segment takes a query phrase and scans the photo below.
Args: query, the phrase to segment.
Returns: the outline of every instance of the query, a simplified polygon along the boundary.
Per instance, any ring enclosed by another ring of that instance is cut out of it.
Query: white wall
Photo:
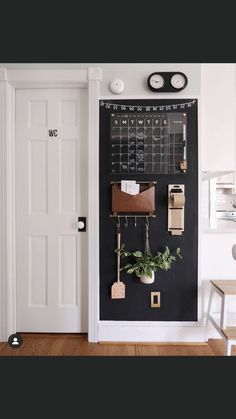
[[[215,63],[213,64],[202,64],[201,69],[201,118],[202,122],[201,127],[201,150],[202,170],[211,172],[236,171],[236,68],[235,64],[229,64]],[[204,288],[204,284],[208,284],[210,279],[236,279],[236,261],[232,258],[231,249],[234,242],[236,242],[236,229],[233,224],[231,231],[228,227],[229,232],[213,230],[210,232],[209,225],[207,225],[206,202],[206,193],[203,193],[201,207],[203,219],[203,232],[200,238],[201,242],[201,275],[205,298],[203,302],[205,312],[208,294],[208,287]],[[236,304],[234,303],[230,307],[236,309]],[[218,311],[219,305],[214,307]],[[206,188],[201,189],[206,191]]]
[[[151,92],[147,87],[147,78],[152,72],[159,71],[182,71],[188,76],[188,85],[183,91],[175,94],[171,93],[161,94],[161,97],[171,98],[186,97],[190,96],[193,97],[200,95],[200,64],[130,64],[126,65],[122,64],[108,64],[103,67],[103,80],[101,92],[101,96],[117,97],[121,98],[129,95],[138,97],[147,96],[151,98],[156,98],[160,97],[160,93]],[[121,78],[125,84],[125,89],[123,93],[119,95],[112,94],[109,89],[109,82],[115,78]]]
[[[172,64],[147,63],[133,63],[129,64],[117,63],[112,64],[106,63],[102,64],[98,63],[70,64],[66,63],[62,64],[16,64],[0,63],[0,67],[23,69],[71,69],[82,68],[94,66],[102,68],[102,76],[103,80],[101,86],[101,97],[117,97],[121,98],[130,95],[140,97],[143,95],[151,97],[160,97],[160,94],[152,92],[147,88],[146,83],[149,74],[156,71],[182,71],[188,76],[188,85],[183,91],[175,94],[174,97],[185,97],[190,96],[194,97],[199,95],[201,86],[200,80],[201,76],[201,64],[180,64],[176,63]],[[123,93],[119,95],[116,95],[110,92],[109,87],[110,80],[117,78],[124,80],[125,85],[125,89]],[[162,97],[173,97],[173,94],[168,94],[162,94]]]
[[[102,69],[103,79],[101,86],[101,98],[138,98],[142,97],[149,98],[165,98],[198,97],[201,105],[201,97],[202,93],[201,86],[201,75],[202,66],[199,64],[161,64],[157,63],[145,64],[108,64],[93,63],[75,64],[13,64],[1,63],[0,67],[30,69],[42,69],[59,68],[63,69],[76,68],[83,68],[93,66],[98,66]],[[231,234],[205,234],[201,233],[199,237],[200,247],[200,270],[199,291],[202,298],[204,310],[207,303],[209,283],[209,279],[220,279],[235,278],[234,273],[236,273],[236,263],[231,257],[231,248],[235,237]],[[174,94],[163,94],[153,93],[148,90],[146,83],[149,74],[155,71],[183,71],[187,76],[189,81],[188,85],[184,91]],[[167,327],[163,325],[154,332],[153,323],[151,325],[146,324],[148,332],[146,334],[147,339],[151,340],[152,333],[154,333],[153,340],[202,340],[203,336],[203,329],[199,327],[194,329],[190,324],[186,329],[182,325]],[[140,336],[145,340],[143,333],[145,322],[141,326],[132,324],[106,324],[99,324],[99,332],[102,339],[126,340],[127,336],[136,339]],[[125,84],[125,91],[120,95],[115,95],[110,92],[109,87],[109,82],[115,78],[121,78]],[[220,153],[217,149],[207,145],[203,150],[203,158],[206,169],[210,167],[209,160],[209,154],[214,160],[214,153]],[[203,116],[199,111],[199,144],[202,145],[202,129],[201,118],[208,118],[211,106],[206,102],[209,112]],[[231,134],[229,144],[231,148],[231,153],[235,153],[235,144],[232,140]],[[207,150],[208,162],[205,157],[204,150]],[[231,167],[227,169],[227,163],[224,170],[231,170]],[[227,146],[227,138],[224,138],[225,143]],[[1,248],[0,250],[0,263],[1,261]],[[210,131],[208,127],[208,133],[210,136]],[[220,91],[224,91],[223,86]],[[211,114],[211,119],[215,117]],[[227,64],[223,64],[228,68]],[[142,331],[142,335],[138,334]]]
[[[201,67],[201,88],[202,110],[202,171],[232,171],[236,170],[236,140],[235,136],[236,116],[236,79],[235,64],[203,64]]]
[[[2,197],[4,196],[4,167],[3,163],[4,155],[4,150],[1,132],[1,128],[3,123],[4,122],[0,120],[0,198],[1,196],[0,203],[0,278],[4,275],[3,263],[5,264],[3,252],[4,229],[4,226],[2,221],[4,216],[4,208],[3,201]],[[6,295],[5,294],[3,287],[3,283],[0,279],[0,341],[1,342],[3,338],[3,329],[4,331],[3,323],[5,319],[4,314],[4,308],[3,306],[4,302],[2,296]],[[1,83],[0,81],[0,98],[1,96]],[[1,107],[1,102],[0,105]]]
[[[207,233],[202,235],[202,245],[201,243],[202,251],[202,279],[236,279],[236,261],[232,257],[231,251],[233,243],[236,243],[236,234],[228,233]]]

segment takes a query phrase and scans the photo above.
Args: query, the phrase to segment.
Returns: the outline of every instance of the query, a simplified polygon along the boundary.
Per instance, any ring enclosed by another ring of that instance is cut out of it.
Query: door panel
[[[76,141],[72,140],[63,140],[60,145],[59,152],[59,204],[61,213],[72,213],[76,211],[76,192],[77,188],[76,181]]]
[[[28,141],[28,153],[29,175],[29,201],[29,214],[33,214],[42,213],[46,214],[48,211],[48,170],[47,172],[48,164],[48,146],[46,141]]]
[[[77,216],[87,216],[87,157],[86,125],[87,91],[82,89],[26,89],[16,91],[16,242],[17,298],[17,330],[23,332],[87,332],[87,232],[78,233],[77,224]]]
[[[48,303],[47,295],[48,281],[48,256],[47,235],[43,236],[33,236],[29,237],[29,307],[46,307]]]
[[[60,279],[60,306],[77,306],[77,283],[76,279],[77,275],[76,256],[77,252],[77,242],[75,236],[61,236],[59,239],[59,243],[60,251],[59,249],[60,269],[59,277]]]

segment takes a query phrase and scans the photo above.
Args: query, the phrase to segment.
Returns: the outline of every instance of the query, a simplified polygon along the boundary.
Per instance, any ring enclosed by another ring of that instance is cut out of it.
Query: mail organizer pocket
[[[120,183],[112,182],[112,211],[113,215],[120,213],[126,214],[127,213],[145,213],[151,215],[155,213],[155,182],[140,183],[140,193],[133,195],[129,194],[125,192],[121,191]]]

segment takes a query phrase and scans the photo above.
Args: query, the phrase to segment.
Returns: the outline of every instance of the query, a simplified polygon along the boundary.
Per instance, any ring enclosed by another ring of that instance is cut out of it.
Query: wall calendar
[[[147,174],[177,174],[187,172],[187,114],[183,112],[147,113],[138,112],[140,113],[110,113],[110,120],[111,163],[111,173],[115,174],[124,173]]]

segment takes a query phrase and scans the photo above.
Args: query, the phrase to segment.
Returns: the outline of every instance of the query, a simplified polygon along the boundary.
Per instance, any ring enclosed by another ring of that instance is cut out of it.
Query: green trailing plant
[[[172,262],[176,260],[176,255],[182,259],[180,252],[180,248],[177,248],[175,254],[171,254],[170,250],[167,245],[164,252],[158,251],[156,255],[154,255],[150,252],[144,253],[138,250],[131,252],[125,249],[125,245],[123,243],[121,247],[122,248],[114,250],[122,257],[132,257],[134,262],[127,263],[124,267],[120,268],[128,273],[126,274],[132,274],[134,273],[137,277],[141,277],[143,275],[147,275],[152,278],[152,272],[157,270],[158,268],[164,270],[169,270],[172,266]]]

